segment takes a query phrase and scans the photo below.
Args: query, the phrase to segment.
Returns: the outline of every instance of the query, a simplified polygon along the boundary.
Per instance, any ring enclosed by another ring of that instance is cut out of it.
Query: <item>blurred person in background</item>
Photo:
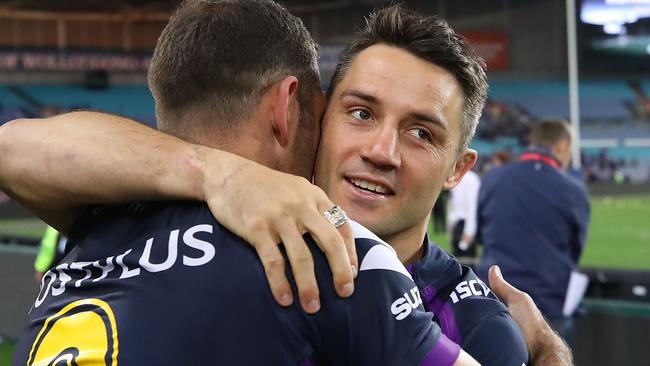
[[[565,172],[570,163],[572,133],[569,125],[564,120],[548,119],[537,122],[530,135],[531,147],[518,157],[518,161],[492,169],[483,176],[479,197],[478,216],[479,237],[484,249],[478,271],[481,278],[487,278],[488,269],[495,264],[499,265],[505,276],[516,287],[529,294],[557,331],[566,338],[570,338],[572,323],[571,316],[563,315],[563,307],[571,274],[576,268],[584,247],[589,220],[590,204],[584,184]]]
[[[476,249],[475,240],[477,228],[477,213],[479,189],[481,184],[479,175],[471,170],[465,174],[460,182],[449,191],[450,198],[448,202],[448,211],[447,222],[453,254],[457,257],[470,258],[476,258]]]
[[[45,272],[51,269],[63,259],[66,253],[67,238],[54,228],[48,225],[41,240],[38,253],[34,263],[35,274],[35,278],[38,283],[40,283]]]

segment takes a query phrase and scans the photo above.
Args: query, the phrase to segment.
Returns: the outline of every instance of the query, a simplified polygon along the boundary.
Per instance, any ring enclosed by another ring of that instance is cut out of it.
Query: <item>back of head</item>
[[[237,133],[237,124],[252,116],[266,88],[290,74],[299,79],[298,95],[301,106],[308,104],[310,90],[320,82],[317,61],[317,50],[314,42],[301,20],[273,1],[265,0],[186,0],[179,7],[160,36],[149,69],[149,86],[154,96],[159,129],[190,139],[194,136],[212,133],[222,136]]]
[[[536,123],[533,127],[530,134],[530,143],[533,145],[544,145],[550,147],[554,146],[559,143],[566,140],[571,141],[571,130],[569,124],[565,121],[561,119],[545,119]]]
[[[328,95],[331,96],[339,82],[345,77],[346,72],[359,53],[376,44],[384,44],[400,48],[420,58],[445,69],[453,75],[464,92],[464,100],[459,151],[464,151],[474,134],[487,97],[487,79],[484,62],[461,36],[454,32],[444,20],[436,16],[423,15],[409,11],[400,5],[395,5],[373,12],[366,20],[365,26],[357,33],[352,41],[344,51],[333,75]]]

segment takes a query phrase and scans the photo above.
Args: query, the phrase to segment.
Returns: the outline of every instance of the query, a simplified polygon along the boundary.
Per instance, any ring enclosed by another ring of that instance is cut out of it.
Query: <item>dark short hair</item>
[[[552,146],[564,140],[571,140],[572,137],[571,128],[568,122],[559,118],[545,118],[534,124],[529,137],[531,145],[541,145]]]
[[[230,132],[238,122],[250,117],[255,110],[266,88],[290,74],[299,79],[298,96],[301,107],[309,104],[311,90],[320,83],[317,49],[314,41],[301,20],[273,1],[265,0],[185,0],[172,16],[158,40],[149,70],[148,81],[156,102],[156,111],[159,129],[176,132],[190,130],[209,131],[213,128],[220,132]]]
[[[487,97],[488,85],[484,62],[461,36],[454,32],[446,21],[436,16],[418,14],[407,10],[403,6],[398,4],[373,12],[366,20],[365,25],[354,37],[352,41],[343,52],[331,80],[328,100],[359,53],[375,44],[385,44],[403,49],[420,58],[443,68],[450,72],[460,84],[464,93],[463,113],[459,151],[463,151],[468,145],[474,134]]]

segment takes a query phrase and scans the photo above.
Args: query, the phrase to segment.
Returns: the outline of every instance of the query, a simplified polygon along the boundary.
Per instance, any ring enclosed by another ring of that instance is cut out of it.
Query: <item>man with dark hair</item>
[[[477,153],[466,148],[476,126],[487,88],[482,62],[440,18],[420,16],[397,6],[377,12],[345,52],[330,92],[315,180],[354,217],[389,239],[403,262],[408,263],[426,305],[449,336],[468,346],[487,365],[518,365],[527,362],[527,353],[520,334],[505,308],[473,273],[426,239],[426,224],[430,210],[441,188],[451,188],[475,162]],[[81,175],[73,187],[61,185],[48,192],[19,192],[30,202],[39,202],[45,198],[60,197],[48,206],[59,210],[90,201],[118,201],[148,192],[174,197],[207,200],[219,220],[231,223],[231,229],[260,246],[279,242],[280,234],[290,225],[297,232],[311,232],[316,225],[306,224],[322,215],[323,197],[301,179],[275,173],[226,155],[199,155],[187,144],[141,128],[138,134],[131,123],[104,115],[80,113],[61,117],[51,132],[79,128],[82,119],[100,131],[76,131],[75,136],[84,140],[95,134],[108,140],[125,132],[142,144],[128,168],[118,163],[129,156],[104,158],[101,143],[74,150],[90,160],[97,159],[112,172],[106,176],[95,166],[77,166]],[[44,179],[22,171],[10,181],[4,174],[5,184],[15,186]],[[393,314],[407,314],[407,304],[418,303],[410,294],[392,304]],[[385,265],[360,258],[359,276]],[[147,146],[165,147],[157,157],[140,158],[150,154]],[[44,167],[53,186],[64,180]],[[78,189],[88,198],[84,201],[70,196]],[[253,190],[248,183],[256,178],[265,182]],[[104,187],[88,187],[99,176]],[[111,128],[102,127],[107,120],[114,120]],[[40,135],[47,129],[41,120]],[[139,179],[126,175],[126,171],[138,175]],[[125,180],[113,179],[120,174]],[[220,169],[209,169],[215,163]]]
[[[339,365],[479,365],[445,336],[422,307],[415,283],[390,247],[357,223],[351,223],[361,261],[372,266],[358,275],[356,296],[342,302],[331,285],[322,285],[324,308],[313,316],[296,306],[285,308],[276,305],[265,280],[263,268],[251,247],[213,218],[206,204],[198,202],[162,202],[98,207],[79,217],[69,234],[75,248],[55,269],[46,273],[28,321],[27,330],[17,347],[13,365],[114,365],[119,364],[136,365],[294,365],[320,363]],[[323,108],[316,67],[316,49],[301,21],[273,2],[261,0],[218,1],[187,1],[170,20],[157,45],[150,80],[157,105],[157,116],[166,130],[197,143],[228,150],[271,168],[310,178],[319,134],[318,117],[300,122],[301,116],[320,116]],[[215,64],[236,75],[225,87],[217,74],[201,78],[212,71]],[[232,122],[220,119],[232,112],[239,118],[226,135],[208,127]],[[244,107],[223,100],[228,86],[245,96]],[[324,278],[328,270],[324,254],[314,249],[315,270]],[[229,112],[208,120],[211,99]],[[335,219],[336,227],[348,220],[336,206],[327,210]],[[158,75],[176,71],[173,87],[158,79]],[[204,44],[180,41],[195,37],[206,37]],[[234,54],[228,42],[232,37],[240,41]],[[311,249],[317,248],[311,238],[306,238]],[[183,120],[168,119],[182,114]],[[249,22],[259,27],[247,28]]]
[[[517,161],[491,170],[483,178],[479,196],[479,234],[485,250],[478,270],[482,278],[487,278],[488,269],[495,264],[499,265],[507,278],[517,287],[530,294],[542,312],[566,339],[570,334],[571,324],[570,314],[563,314],[563,306],[571,273],[575,270],[584,246],[588,225],[590,208],[588,195],[583,185],[565,172],[570,163],[571,153],[571,131],[569,125],[562,120],[549,119],[538,122],[533,128],[530,135],[531,147],[521,155]]]

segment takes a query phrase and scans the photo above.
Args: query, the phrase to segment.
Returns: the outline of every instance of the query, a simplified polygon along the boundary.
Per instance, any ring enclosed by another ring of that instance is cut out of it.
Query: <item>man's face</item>
[[[465,170],[460,171],[455,161],[460,135],[460,121],[463,102],[463,93],[458,83],[450,73],[442,68],[418,58],[401,49],[380,44],[368,48],[359,54],[332,95],[324,117],[320,148],[315,171],[316,183],[353,218],[373,231],[385,240],[390,241],[408,232],[423,232],[433,205],[441,189],[453,186]]]

